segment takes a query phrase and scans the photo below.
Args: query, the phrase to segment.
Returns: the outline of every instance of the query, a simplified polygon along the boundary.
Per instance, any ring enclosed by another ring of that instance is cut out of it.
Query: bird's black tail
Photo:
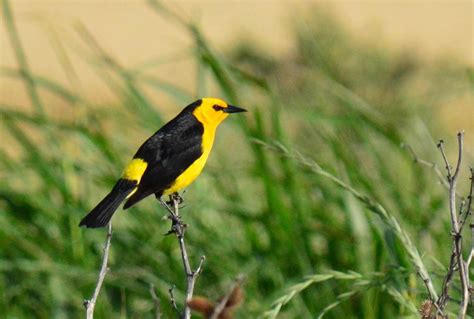
[[[124,179],[120,179],[116,184],[112,190],[90,213],[81,220],[79,226],[85,226],[88,228],[92,228],[103,227],[107,225],[116,210],[123,201],[136,187],[136,183],[132,181]]]

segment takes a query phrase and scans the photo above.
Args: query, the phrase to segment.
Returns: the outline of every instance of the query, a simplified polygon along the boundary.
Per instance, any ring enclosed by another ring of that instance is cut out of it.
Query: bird
[[[106,226],[119,206],[126,200],[123,209],[127,209],[153,193],[159,201],[163,195],[172,195],[188,186],[201,174],[211,151],[218,126],[232,113],[246,112],[245,109],[229,104],[219,98],[201,98],[186,106],[178,115],[163,126],[143,143],[127,166],[111,191],[81,220],[79,225],[88,228],[96,228]]]

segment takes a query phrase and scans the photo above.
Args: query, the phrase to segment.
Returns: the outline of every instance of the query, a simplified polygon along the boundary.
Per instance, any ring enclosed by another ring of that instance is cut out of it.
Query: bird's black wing
[[[145,197],[155,193],[159,195],[174,182],[174,180],[202,155],[202,137],[204,130],[203,126],[190,112],[181,114],[164,126],[144,143],[137,152],[134,158],[141,158],[148,164],[139,184],[137,191],[132,195],[124,205],[124,209],[128,208]]]

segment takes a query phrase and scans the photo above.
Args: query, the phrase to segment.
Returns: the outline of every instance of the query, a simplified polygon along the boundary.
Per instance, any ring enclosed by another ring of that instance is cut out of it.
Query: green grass
[[[2,146],[0,152],[0,309],[7,318],[76,318],[84,315],[82,300],[91,296],[99,268],[105,232],[77,228],[78,222],[108,190],[140,143],[167,119],[146,92],[151,89],[166,93],[175,103],[177,110],[197,97],[216,94],[251,111],[244,117],[230,119],[220,129],[216,144],[204,174],[185,193],[184,219],[189,226],[186,239],[194,266],[202,254],[208,257],[197,283],[196,293],[216,300],[239,274],[245,274],[245,301],[236,315],[240,318],[313,318],[323,315],[328,318],[386,318],[417,317],[417,310],[428,294],[416,271],[426,271],[438,293],[451,251],[447,194],[432,170],[416,165],[400,144],[408,142],[419,155],[442,166],[435,139],[445,134],[434,111],[453,94],[472,94],[472,70],[455,63],[426,64],[416,55],[388,50],[375,44],[357,42],[328,14],[303,19],[294,26],[296,49],[292,55],[280,59],[268,56],[256,43],[242,42],[225,52],[217,52],[196,25],[181,19],[151,0],[150,9],[188,31],[195,44],[190,54],[197,64],[197,92],[186,92],[140,69],[125,68],[95,41],[93,33],[80,25],[75,29],[84,41],[84,58],[118,98],[119,102],[103,106],[40,74],[32,74],[7,1],[2,2],[3,21],[18,60],[18,69],[1,67],[0,75],[25,84],[32,106],[13,106],[6,96],[0,100]],[[176,284],[175,295],[181,302],[185,285],[177,242],[172,236],[164,237],[170,226],[157,202],[150,198],[128,212],[119,211],[115,217],[109,271],[96,306],[97,318],[152,318],[154,305],[148,286],[154,283],[166,318],[172,316],[167,289]],[[58,96],[76,116],[68,119],[58,119],[41,100],[45,92]],[[445,140],[454,150],[455,136],[446,136]],[[474,137],[467,133],[465,145],[469,148]],[[74,73],[69,64],[62,63],[70,75]],[[467,189],[467,177],[459,181]],[[474,163],[468,154],[465,163]],[[456,312],[455,301],[449,309]],[[230,139],[235,147],[227,148]]]

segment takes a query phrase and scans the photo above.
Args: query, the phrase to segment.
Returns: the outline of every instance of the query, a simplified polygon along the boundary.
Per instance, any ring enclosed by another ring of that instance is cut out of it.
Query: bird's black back
[[[196,119],[192,113],[201,103],[201,99],[188,106],[172,120],[166,124],[146,141],[139,149],[133,158],[141,158],[148,164],[139,184],[138,189],[129,199],[123,207],[128,208],[143,198],[151,194],[155,193],[161,196],[164,190],[170,187],[176,178],[183,172],[196,160],[202,155],[202,137],[204,130],[203,124]]]

